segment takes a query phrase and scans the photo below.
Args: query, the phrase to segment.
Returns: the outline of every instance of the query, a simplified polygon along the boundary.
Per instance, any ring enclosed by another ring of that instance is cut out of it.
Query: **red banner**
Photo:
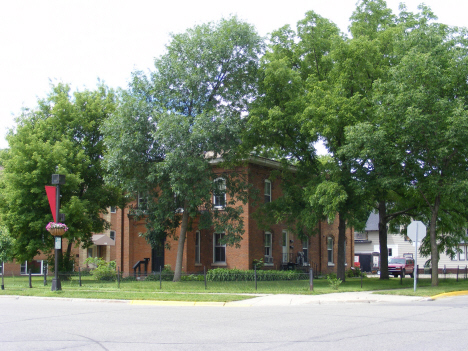
[[[49,203],[54,221],[55,222],[57,222],[56,215],[56,187],[54,186],[45,186],[46,191],[49,202]]]

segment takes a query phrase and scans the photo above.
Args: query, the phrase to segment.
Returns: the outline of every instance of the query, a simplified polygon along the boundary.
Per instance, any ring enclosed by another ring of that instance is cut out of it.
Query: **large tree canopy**
[[[256,94],[256,73],[259,57],[262,51],[262,40],[251,26],[234,17],[215,23],[203,24],[187,30],[185,33],[172,35],[166,54],[155,60],[155,71],[148,77],[137,71],[128,91],[122,93],[122,101],[117,111],[105,126],[108,153],[106,157],[111,182],[123,185],[127,191],[146,193],[149,199],[145,208],[135,209],[134,214],[145,216],[147,226],[146,238],[154,246],[166,236],[174,234],[176,228],[181,227],[178,239],[178,249],[174,280],[180,280],[183,250],[187,228],[192,220],[204,210],[199,224],[205,227],[214,226],[215,231],[227,233],[223,238],[227,244],[238,244],[243,232],[241,209],[234,207],[236,196],[240,196],[245,186],[239,177],[230,173],[218,174],[213,161],[221,157],[226,161],[233,159],[238,148],[243,123],[242,114],[246,112],[248,103]],[[213,210],[213,194],[227,191],[231,196],[231,202],[225,204],[222,210]],[[225,180],[214,182],[218,177]]]
[[[468,180],[467,176],[468,162],[468,49],[467,32],[463,29],[453,28],[431,21],[434,17],[427,8],[421,7],[426,19],[416,28],[408,32],[399,47],[402,57],[400,63],[391,69],[389,80],[378,85],[374,100],[377,107],[378,119],[377,123],[382,134],[391,139],[395,147],[393,148],[399,157],[399,166],[403,165],[403,173],[408,183],[420,198],[420,212],[425,215],[429,225],[432,271],[432,285],[438,285],[438,251],[450,250],[464,235],[467,222],[468,208],[466,199]]]
[[[11,148],[2,152],[1,161],[4,168],[1,176],[2,196],[0,201],[1,219],[15,241],[15,256],[20,261],[32,259],[40,250],[47,252],[53,248],[53,238],[45,229],[46,224],[53,219],[44,186],[51,184],[51,174],[58,173],[66,176],[66,184],[61,186],[61,212],[65,214],[68,230],[64,237],[70,241],[67,250],[68,255],[73,243],[89,245],[92,233],[102,232],[107,224],[101,217],[108,206],[117,205],[119,192],[104,183],[104,170],[101,164],[104,148],[102,135],[99,128],[105,119],[114,111],[115,103],[114,93],[101,85],[94,91],[87,90],[71,95],[69,86],[60,84],[54,87],[47,98],[38,101],[38,108],[24,111],[17,119],[17,127],[6,136]]]

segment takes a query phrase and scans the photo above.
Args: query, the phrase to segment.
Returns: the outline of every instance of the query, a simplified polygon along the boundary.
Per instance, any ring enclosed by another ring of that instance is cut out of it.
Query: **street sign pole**
[[[422,222],[418,221],[414,221],[408,226],[407,231],[407,235],[415,244],[415,269],[413,270],[414,282],[414,291],[416,291],[417,282],[418,274],[417,269],[418,265],[417,264],[418,244],[418,240],[422,240],[426,235],[426,227]]]
[[[418,277],[418,268],[417,261],[418,243],[418,230],[419,224],[420,223],[416,222],[416,233],[415,252],[415,262],[413,270],[414,274],[414,292],[416,292],[417,281]]]

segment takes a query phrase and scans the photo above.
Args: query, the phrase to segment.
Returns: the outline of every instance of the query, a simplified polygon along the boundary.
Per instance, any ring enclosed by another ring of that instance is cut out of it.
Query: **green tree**
[[[101,217],[108,206],[116,205],[119,198],[119,192],[114,188],[104,184],[104,170],[101,164],[104,148],[102,135],[99,129],[104,120],[114,111],[115,103],[114,93],[101,84],[95,92],[87,90],[70,95],[70,88],[66,85],[60,84],[53,87],[47,98],[38,101],[38,108],[30,110],[25,109],[20,117],[16,119],[17,125],[7,136],[10,148],[1,154],[1,161],[4,168],[1,179],[2,188],[0,210],[1,219],[15,241],[15,254],[18,261],[31,260],[39,251],[48,252],[53,248],[53,238],[45,229],[46,224],[53,219],[44,187],[51,184],[51,174],[58,173],[66,175],[66,184],[61,186],[61,212],[65,214],[68,230],[64,236],[69,242],[66,252],[68,258],[73,244],[90,245],[92,233],[101,232],[108,225]]]
[[[105,126],[106,142],[108,146],[107,163],[110,174],[109,181],[121,185],[129,192],[146,194],[148,200],[145,208],[134,209],[134,214],[146,218],[147,231],[143,234],[153,247],[159,243],[168,235],[175,235],[175,230],[180,226],[174,281],[180,280],[184,245],[187,230],[195,218],[200,218],[200,227],[226,233],[223,240],[226,244],[235,245],[241,240],[243,231],[242,209],[234,206],[237,199],[245,200],[246,186],[240,175],[233,172],[220,173],[216,163],[221,157],[226,162],[234,160],[244,122],[242,116],[247,110],[247,105],[256,93],[256,72],[262,49],[262,41],[251,26],[234,17],[216,22],[196,26],[181,34],[173,34],[166,54],[155,60],[155,71],[148,77],[136,71],[128,92],[122,92],[121,104],[114,115]],[[221,205],[222,210],[216,210],[212,195],[224,196],[224,192],[228,192],[230,201]]]
[[[389,80],[379,84],[374,98],[377,109],[379,126],[393,141],[407,182],[420,197],[420,212],[425,215],[429,224],[429,241],[431,249],[432,277],[432,285],[438,285],[438,254],[441,249],[447,250],[463,236],[467,215],[466,207],[468,144],[468,115],[467,110],[468,82],[468,43],[465,29],[453,28],[431,21],[436,18],[427,7],[421,6],[422,20],[418,26],[407,32],[398,48],[402,56],[401,61],[391,69]]]

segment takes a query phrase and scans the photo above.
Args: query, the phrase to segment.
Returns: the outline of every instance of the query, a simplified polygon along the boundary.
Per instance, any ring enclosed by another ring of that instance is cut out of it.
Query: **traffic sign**
[[[420,221],[413,221],[407,228],[407,236],[414,242],[422,240],[426,235],[426,226]]]

